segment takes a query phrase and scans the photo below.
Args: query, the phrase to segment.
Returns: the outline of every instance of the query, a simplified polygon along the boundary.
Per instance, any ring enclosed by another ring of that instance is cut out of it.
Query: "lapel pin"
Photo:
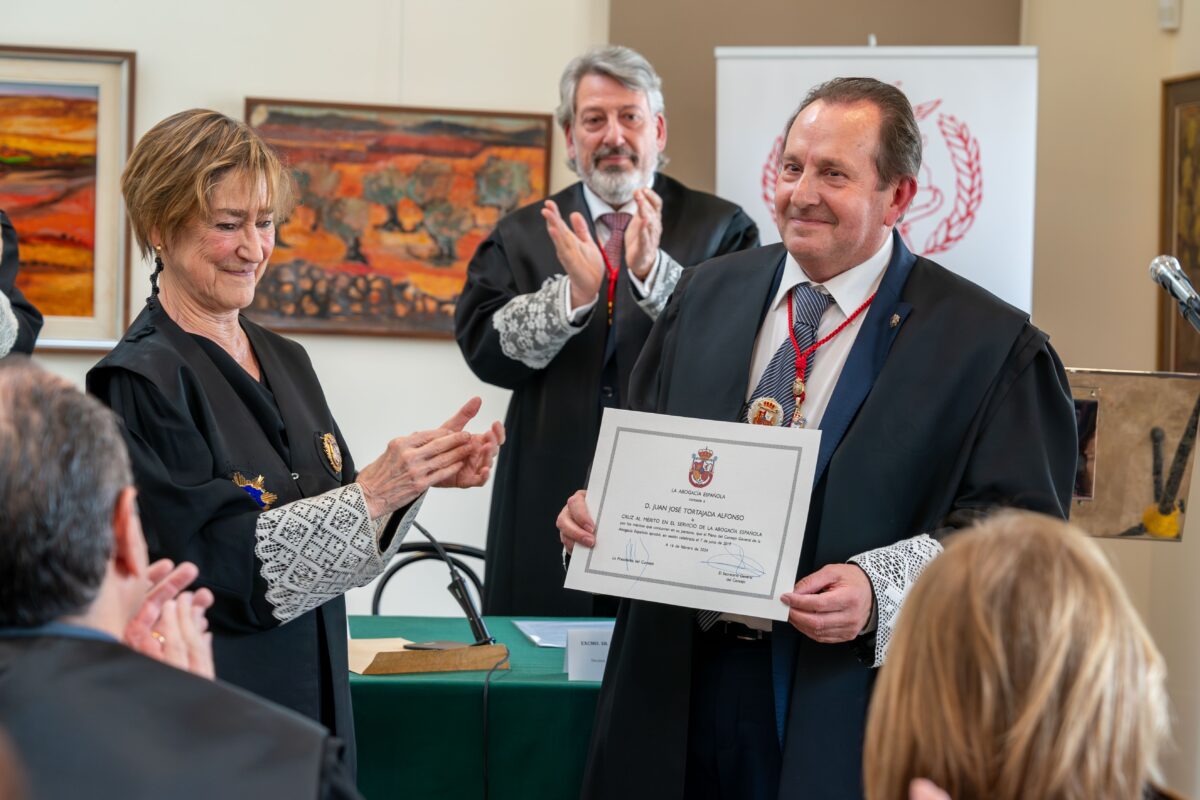
[[[890,318],[889,327],[891,328],[895,328],[900,324],[901,318],[898,313],[894,313]]]

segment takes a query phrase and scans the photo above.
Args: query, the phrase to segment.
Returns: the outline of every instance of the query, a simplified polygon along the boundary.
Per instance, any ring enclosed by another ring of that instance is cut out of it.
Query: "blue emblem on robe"
[[[264,484],[264,476],[260,474],[254,480],[248,480],[239,472],[234,472],[232,479],[234,484],[243,489],[259,506],[263,510],[268,510],[278,499],[276,495],[266,490]]]

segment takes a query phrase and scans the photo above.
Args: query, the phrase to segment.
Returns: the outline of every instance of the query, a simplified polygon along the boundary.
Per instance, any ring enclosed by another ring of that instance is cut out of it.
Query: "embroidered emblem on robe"
[[[232,477],[234,484],[245,491],[264,510],[268,510],[277,499],[277,495],[266,490],[264,484],[264,476],[260,474],[254,480],[248,480],[239,472],[235,472]]]
[[[339,445],[335,437],[332,433],[325,433],[321,438],[321,446],[324,454],[328,462],[334,473],[340,473],[343,465],[343,460]]]

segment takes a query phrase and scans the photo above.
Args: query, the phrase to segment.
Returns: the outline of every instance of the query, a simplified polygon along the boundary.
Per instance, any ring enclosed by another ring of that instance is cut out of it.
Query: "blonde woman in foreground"
[[[944,554],[929,567],[907,599],[873,698],[866,733],[864,781],[868,800],[1020,800],[1132,800],[1174,797],[1152,786],[1158,772],[1158,754],[1168,730],[1163,660],[1102,553],[1081,531],[1059,520],[1031,513],[1007,512],[951,539]]]

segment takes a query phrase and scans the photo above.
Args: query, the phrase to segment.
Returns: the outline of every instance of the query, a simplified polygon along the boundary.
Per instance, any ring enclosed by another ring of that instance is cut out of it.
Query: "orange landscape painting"
[[[300,204],[280,229],[272,265],[257,290],[250,316],[276,330],[451,337],[454,307],[465,281],[466,267],[475,249],[505,213],[546,196],[550,131],[549,116],[313,104],[248,99],[247,120],[278,150],[293,170]]]
[[[94,314],[94,252],[96,197],[97,87],[0,81],[0,209],[6,210],[18,234],[21,259],[17,285],[44,314],[86,318]]]

